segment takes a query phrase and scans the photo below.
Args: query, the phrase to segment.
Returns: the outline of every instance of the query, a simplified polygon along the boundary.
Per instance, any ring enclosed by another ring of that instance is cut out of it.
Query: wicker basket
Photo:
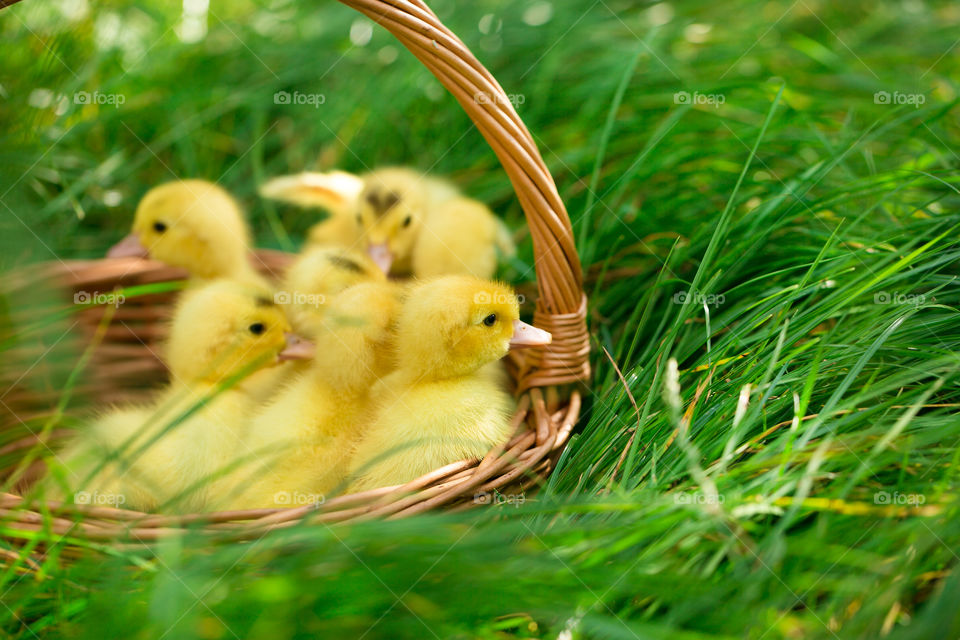
[[[462,508],[487,501],[492,494],[524,491],[549,473],[577,420],[581,406],[580,384],[589,378],[589,344],[585,321],[586,307],[581,270],[567,213],[537,147],[498,83],[456,36],[419,0],[340,0],[390,31],[441,81],[470,116],[506,170],[527,217],[534,248],[539,290],[533,324],[553,333],[553,345],[508,359],[519,398],[513,424],[517,432],[510,442],[493,450],[481,460],[458,461],[406,484],[331,498],[321,505],[171,516],[146,514],[110,507],[51,503],[44,505],[25,504],[21,496],[0,493],[0,506],[9,527],[26,532],[45,530],[91,540],[147,542],[192,526],[229,538],[255,537],[269,529],[290,526],[308,517],[311,521],[336,522],[368,518],[405,517],[439,507]],[[174,292],[131,298],[114,310],[91,306],[78,314],[81,335],[93,336],[107,312],[112,314],[89,366],[92,382],[85,391],[97,402],[131,399],[167,374],[156,354]],[[50,263],[30,271],[28,281],[48,281],[68,291],[104,291],[183,278],[184,273],[150,260],[124,259]],[[41,445],[47,445],[67,431],[52,431],[38,444],[37,436],[17,439],[0,449],[5,455],[22,452],[21,459]],[[275,277],[280,274],[292,256],[261,250],[257,266]],[[16,421],[39,408],[35,393],[30,402],[15,400],[5,403]],[[2,472],[7,477],[14,469],[9,464]]]

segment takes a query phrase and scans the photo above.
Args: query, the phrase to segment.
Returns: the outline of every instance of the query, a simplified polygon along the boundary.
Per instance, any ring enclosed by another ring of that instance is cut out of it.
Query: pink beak
[[[145,258],[149,256],[148,250],[141,244],[138,234],[134,232],[130,234],[109,249],[106,255],[109,258],[136,257]]]
[[[552,337],[550,333],[518,320],[514,320],[513,325],[514,331],[509,343],[510,348],[514,349],[531,347],[549,345],[552,341]]]
[[[315,344],[293,333],[285,332],[286,344],[284,349],[278,354],[277,358],[279,362],[291,360],[307,360],[313,358],[315,354]]]
[[[381,244],[369,244],[367,251],[369,256],[384,274],[389,274],[390,268],[394,260],[394,256],[385,242]]]

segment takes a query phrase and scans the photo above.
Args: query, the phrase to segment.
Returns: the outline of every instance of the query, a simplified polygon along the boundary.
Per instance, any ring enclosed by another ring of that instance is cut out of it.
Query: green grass
[[[621,0],[554,3],[551,20],[538,27],[524,23],[544,2],[432,2],[441,18],[472,47],[509,93],[524,96],[519,112],[535,136],[571,214],[587,276],[594,373],[585,416],[546,486],[493,508],[350,526],[300,526],[242,545],[211,545],[191,536],[141,552],[89,546],[79,559],[60,557],[66,546],[42,534],[13,545],[0,571],[0,625],[10,637],[261,638],[350,637],[738,638],[951,638],[960,634],[958,459],[960,455],[960,317],[958,311],[960,156],[958,8],[951,2],[681,2],[654,6]],[[175,35],[179,6],[98,2],[90,15],[69,24],[54,4],[29,0],[0,13],[5,58],[0,73],[0,268],[7,272],[28,262],[95,256],[125,232],[135,200],[153,183],[184,175],[220,180],[248,206],[260,246],[295,248],[310,216],[257,201],[254,186],[265,176],[304,169],[406,163],[448,175],[520,229],[523,215],[494,156],[451,97],[385,32],[375,27],[369,44],[353,47],[347,35],[357,16],[336,3],[242,2],[214,6],[205,41],[184,45]],[[124,95],[124,105],[48,107],[39,88],[68,97],[79,91]],[[32,341],[13,295],[1,307],[6,349]],[[521,232],[521,252],[504,275],[518,284],[534,280],[530,242]],[[320,108],[273,104],[278,90],[324,94]],[[97,48],[95,39],[117,21],[125,25],[116,48]],[[875,92],[924,97],[920,105],[877,103]],[[49,555],[32,554],[40,570],[12,557],[52,543]],[[677,104],[681,90],[707,102]]]

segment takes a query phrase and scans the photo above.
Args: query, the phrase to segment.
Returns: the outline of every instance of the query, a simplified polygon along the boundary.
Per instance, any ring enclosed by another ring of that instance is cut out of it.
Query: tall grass
[[[588,283],[594,373],[586,415],[546,485],[471,512],[335,527],[307,523],[251,543],[210,545],[197,534],[138,551],[88,545],[80,558],[63,556],[68,543],[41,533],[5,546],[0,619],[10,636],[269,638],[331,637],[768,638],[942,638],[960,634],[957,493],[960,320],[957,313],[960,205],[957,8],[949,2],[690,2],[650,5],[618,0],[558,3],[432,2],[436,11],[479,55],[519,104],[570,209]],[[124,232],[137,197],[155,182],[186,174],[220,180],[247,204],[261,246],[296,247],[310,216],[257,202],[253,187],[264,176],[303,169],[408,163],[449,175],[520,229],[522,213],[496,160],[452,99],[381,29],[360,46],[363,21],[343,7],[284,2],[213,5],[206,39],[186,45],[175,36],[180,7],[102,2],[71,24],[51,5],[29,1],[0,13],[5,49],[0,117],[0,259],[7,270],[26,261],[97,255]],[[79,91],[124,95],[125,104],[45,106],[38,88],[70,97]],[[529,241],[504,276],[520,284],[535,278]],[[274,104],[276,91],[324,94],[320,108]],[[114,16],[126,26],[113,48],[96,45]],[[7,316],[16,317],[18,300],[7,298]]]

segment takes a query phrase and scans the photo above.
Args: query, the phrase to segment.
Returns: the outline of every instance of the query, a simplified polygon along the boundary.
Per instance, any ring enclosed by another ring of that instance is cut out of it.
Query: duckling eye
[[[362,217],[360,213],[357,213],[356,217],[356,221],[358,225],[362,225]]]
[[[161,233],[165,232],[167,229],[167,225],[162,222],[158,221],[153,223],[153,228],[156,232]]]
[[[403,221],[402,223],[402,227],[406,228],[407,227],[411,224],[412,220],[411,216],[408,215]]]
[[[492,327],[497,321],[497,314],[490,314],[482,320],[483,324],[488,327]]]
[[[264,333],[266,329],[266,327],[264,323],[257,322],[250,325],[248,329],[252,334],[256,335],[260,335]]]

